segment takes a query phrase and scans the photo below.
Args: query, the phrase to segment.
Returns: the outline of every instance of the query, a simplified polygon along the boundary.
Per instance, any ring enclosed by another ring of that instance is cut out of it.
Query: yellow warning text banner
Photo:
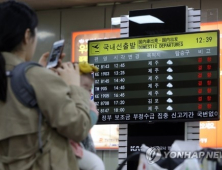
[[[209,32],[187,33],[184,34],[165,36],[148,37],[136,38],[130,38],[118,39],[99,41],[95,41],[89,42],[89,56],[110,55],[120,54],[127,53],[134,53],[152,51],[177,50],[180,49],[205,48],[210,47],[217,47],[218,45],[218,38],[219,32],[217,31],[213,31]]]

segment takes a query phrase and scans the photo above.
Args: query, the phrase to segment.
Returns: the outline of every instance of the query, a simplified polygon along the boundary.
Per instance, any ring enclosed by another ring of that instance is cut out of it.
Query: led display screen
[[[94,75],[95,79],[94,88],[94,99],[100,112],[99,121],[100,124],[143,122],[168,121],[182,121],[219,120],[219,35],[219,31],[208,31],[204,32],[198,32],[157,36],[129,38],[89,41],[88,46],[88,62],[98,67],[100,71]]]

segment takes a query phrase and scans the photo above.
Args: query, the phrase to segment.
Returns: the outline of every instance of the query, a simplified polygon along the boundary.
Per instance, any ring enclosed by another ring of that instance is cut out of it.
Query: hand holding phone
[[[62,54],[64,46],[64,42],[66,41],[63,40],[59,40],[61,41],[56,41],[53,45],[51,53],[50,53],[46,68],[53,68],[57,66],[58,66],[59,61],[60,57]]]

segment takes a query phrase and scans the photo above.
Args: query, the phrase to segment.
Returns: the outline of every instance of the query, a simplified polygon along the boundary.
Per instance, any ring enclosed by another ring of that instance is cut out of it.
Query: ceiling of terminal
[[[87,6],[102,5],[106,5],[114,3],[114,2],[119,3],[128,3],[144,1],[149,1],[147,0],[18,0],[18,1],[27,3],[30,6],[36,10],[43,10],[54,9],[69,8],[83,6]],[[0,0],[0,2],[3,2],[7,0],[5,0]]]

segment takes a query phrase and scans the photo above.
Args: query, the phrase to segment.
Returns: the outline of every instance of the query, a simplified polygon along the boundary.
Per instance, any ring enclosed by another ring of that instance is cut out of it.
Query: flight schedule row
[[[164,67],[155,67],[151,68],[147,66],[147,68],[139,68],[141,69],[133,68],[124,68],[117,70],[104,70],[99,72],[94,75],[96,78],[102,77],[127,76],[147,75],[154,74],[160,74],[173,73],[171,74],[180,73],[187,73],[200,71],[202,72],[217,71],[217,67],[218,63],[213,63],[213,64],[195,65],[188,65],[181,67],[182,66]]]
[[[217,86],[219,82],[219,80],[217,79],[207,79],[203,80],[193,80],[185,81],[161,82],[153,82],[141,83],[138,85],[139,84],[135,82],[130,84],[121,83],[111,84],[99,84],[95,85],[94,90],[95,93],[99,92],[103,92],[103,93],[107,92],[124,91],[133,91],[137,90],[141,91],[141,90],[160,89],[173,89],[184,88],[203,87],[208,87]]]
[[[98,107],[98,111],[103,114],[122,113],[134,113],[155,112],[153,113],[160,112],[179,111],[187,111],[188,107],[190,111],[207,110],[215,110],[219,107],[218,106],[217,102],[201,103],[195,104],[197,103],[186,102],[188,103],[176,104],[161,104],[157,105],[153,104],[154,105],[138,105],[124,106],[120,106]]]
[[[134,84],[137,82],[138,84],[142,83],[163,82],[185,81],[193,81],[202,80],[217,79],[218,77],[218,72],[216,71],[212,71],[210,72],[198,72],[180,73],[169,74],[147,75],[129,76],[111,77],[95,78],[95,86],[100,85],[120,84]]]
[[[154,97],[156,96],[151,97],[134,99],[124,99],[126,98],[119,99],[115,99],[109,100],[111,99],[96,100],[95,102],[98,108],[99,107],[106,107],[127,106],[138,105],[136,106],[144,105],[148,106],[152,105],[167,104],[171,104],[192,103],[197,103],[197,102],[201,104],[201,103],[212,102],[217,102],[218,98],[217,94],[212,95],[212,94],[208,95],[184,96],[178,96],[174,97],[170,96],[166,97]]]
[[[197,88],[192,88],[172,89],[146,90],[125,91],[111,92],[94,92],[94,99],[95,101],[99,100],[103,100],[110,99],[108,100],[115,99],[133,99],[137,100],[139,98],[143,98],[156,97],[160,98],[161,97],[169,97],[169,96],[173,97],[177,97],[181,96],[184,97],[188,96],[192,97],[198,95],[196,96],[207,95],[217,95],[218,93],[218,88],[216,87],[205,87],[201,88],[195,87]]]

